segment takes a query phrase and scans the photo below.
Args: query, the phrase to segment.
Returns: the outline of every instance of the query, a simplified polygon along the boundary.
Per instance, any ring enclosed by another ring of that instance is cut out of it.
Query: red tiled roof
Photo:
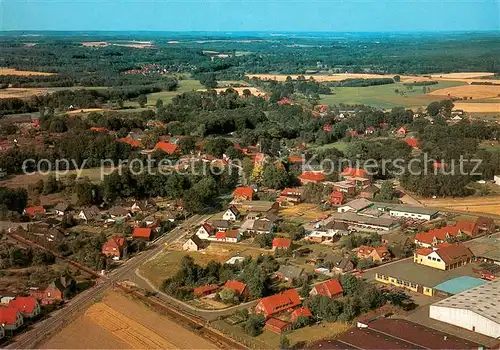
[[[124,143],[131,145],[130,146],[138,148],[139,147],[141,147],[141,142],[137,140],[135,140],[129,137],[124,137],[126,138],[121,138],[116,141]]]
[[[367,173],[364,169],[356,168],[352,168],[348,167],[342,171],[341,175],[345,176],[360,177],[366,178],[367,177]]]
[[[142,228],[136,227],[133,232],[132,237],[137,238],[150,238],[152,229],[150,228]]]
[[[202,295],[204,294],[213,292],[217,290],[218,288],[219,287],[215,284],[210,284],[212,285],[206,285],[195,288],[194,287],[193,294],[196,295]]]
[[[266,321],[266,326],[270,326],[277,329],[281,330],[290,325],[289,324],[289,323],[276,318],[270,318],[270,319]]]
[[[292,242],[292,240],[288,238],[279,237],[275,237],[272,242],[272,247],[277,248],[287,248],[291,246]]]
[[[240,186],[235,189],[233,193],[233,198],[236,197],[241,197],[246,198],[250,200],[253,198],[253,194],[254,192],[252,187],[250,187]]]
[[[409,146],[413,148],[415,148],[419,147],[419,141],[417,139],[413,138],[403,138],[402,141],[406,143]]]
[[[465,221],[457,221],[455,225],[460,231],[470,236],[476,231],[476,224],[475,222]]]
[[[16,323],[17,317],[18,312],[19,312],[17,308],[9,307],[0,307],[0,323],[3,324],[13,325]]]
[[[208,223],[203,223],[202,226],[208,234],[212,233],[214,229],[215,228]]]
[[[459,221],[453,226],[446,226],[441,228],[435,229],[430,230],[426,232],[421,232],[416,235],[415,239],[419,242],[427,244],[432,244],[434,236],[438,241],[444,241],[446,238],[446,233],[451,237],[457,236],[459,232],[463,233],[470,236],[475,232],[476,226],[474,222]]]
[[[155,149],[160,149],[165,152],[169,154],[173,154],[177,152],[178,147],[176,144],[165,142],[159,142],[155,145]]]
[[[96,132],[104,132],[108,130],[104,127],[91,127],[90,130]]]
[[[473,253],[466,247],[462,244],[458,243],[456,244],[451,244],[441,248],[437,249],[436,253],[438,254],[445,263],[449,265],[454,263],[468,259],[473,257]]]
[[[303,158],[300,156],[290,156],[289,158],[289,162],[292,163],[299,163],[303,161]]]
[[[16,309],[20,312],[25,313],[32,313],[34,310],[37,302],[35,297],[28,297],[18,296],[14,299],[9,301],[9,307],[12,308]]]
[[[124,237],[119,236],[115,236],[113,237],[105,243],[103,244],[102,248],[102,252],[113,251],[113,248],[116,248],[118,250],[124,246],[126,241]]]
[[[239,295],[241,295],[244,291],[247,286],[245,283],[235,280],[229,280],[225,283],[224,287],[232,290]]]
[[[433,252],[434,250],[431,248],[418,248],[420,249],[416,249],[416,251],[415,251],[417,255],[426,256]]]
[[[313,316],[311,312],[308,307],[301,307],[294,310],[291,315],[292,320],[294,320],[294,321],[299,317],[301,316],[306,317],[311,317]]]
[[[297,177],[301,180],[313,181],[320,182],[325,180],[325,176],[323,173],[319,172],[303,172],[302,174]]]
[[[271,315],[296,306],[300,305],[301,303],[300,299],[295,289],[289,289],[284,292],[267,297],[261,299],[259,303],[256,308],[257,309],[264,312],[267,315]]]
[[[332,297],[343,293],[343,290],[341,285],[339,281],[334,279],[329,280],[316,285],[314,287],[319,295],[323,295],[325,296]]]
[[[45,212],[45,210],[43,206],[33,206],[29,207],[25,207],[26,215],[30,216],[34,216],[38,214],[44,214]]]
[[[222,231],[218,231],[217,233],[216,231],[215,238],[220,239],[225,239],[226,237],[226,232]]]

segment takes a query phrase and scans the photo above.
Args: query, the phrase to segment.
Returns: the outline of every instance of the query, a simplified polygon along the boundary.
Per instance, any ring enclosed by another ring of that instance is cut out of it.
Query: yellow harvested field
[[[451,199],[428,199],[420,200],[421,203],[427,206],[431,207],[435,207],[447,209],[457,211],[479,213],[491,214],[500,215],[500,196],[495,196],[493,197],[475,197]]]
[[[42,348],[63,349],[89,348],[95,349],[216,349],[215,345],[194,333],[186,329],[167,317],[158,314],[148,308],[144,305],[117,292],[109,291],[101,301],[93,305],[82,315],[68,325],[43,345]]]
[[[495,74],[491,72],[463,72],[461,73],[456,73],[436,74],[432,74],[431,77],[437,79],[441,78],[452,79],[467,79],[485,77],[492,76]]]
[[[84,42],[82,45],[85,47],[105,47],[109,45],[109,43],[107,42],[100,41],[96,42]]]
[[[347,79],[363,79],[386,78],[395,76],[393,75],[365,74],[360,74],[340,73],[341,74],[321,75],[303,75],[307,80],[311,77],[315,80],[320,82],[337,81],[341,81]],[[279,74],[275,75],[271,74],[248,74],[247,77],[251,79],[251,78],[255,78],[263,80],[268,80],[285,81],[288,76],[295,80],[299,75],[289,74]]]
[[[233,89],[237,91],[240,96],[243,95],[243,91],[246,89],[250,90],[250,92],[253,96],[257,96],[257,97],[266,95],[266,93],[257,88],[253,87],[233,87]],[[225,92],[229,87],[225,87],[223,88],[216,88],[215,90],[219,95],[221,92]],[[200,89],[197,91],[207,91],[207,89]]]
[[[2,75],[6,75],[27,76],[37,76],[35,75],[42,76],[47,76],[56,75],[56,73],[41,72],[33,71],[20,71],[16,69],[10,68],[0,68],[0,76]]]
[[[8,88],[6,89],[0,89],[0,98],[28,98],[32,96],[39,95],[41,95],[50,91],[46,89],[34,88]]]
[[[491,99],[499,102],[474,103],[454,102],[455,108],[461,110],[471,113],[500,113],[500,99]]]
[[[460,97],[458,98],[466,97],[474,99],[483,99],[494,98],[499,97],[500,93],[500,85],[462,85],[436,90],[427,94],[430,95],[446,97]]]
[[[307,203],[302,203],[297,205],[289,207],[284,207],[286,208],[280,210],[280,214],[281,214],[286,218],[292,220],[299,220],[304,221],[318,220],[319,218],[328,214],[328,212],[321,210],[318,205]]]

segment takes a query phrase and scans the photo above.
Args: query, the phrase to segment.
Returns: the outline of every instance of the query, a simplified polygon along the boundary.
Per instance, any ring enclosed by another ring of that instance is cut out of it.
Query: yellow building
[[[425,248],[417,249],[414,253],[414,261],[415,263],[441,270],[448,270],[453,269],[471,262],[473,259],[473,253],[466,247],[459,243],[455,244],[443,243],[431,248]]]
[[[389,284],[398,287],[407,289],[411,291],[420,293],[429,296],[433,296],[434,292],[433,293],[433,288],[415,283],[402,279],[389,276],[385,275],[381,273],[375,273],[375,280],[380,283]]]

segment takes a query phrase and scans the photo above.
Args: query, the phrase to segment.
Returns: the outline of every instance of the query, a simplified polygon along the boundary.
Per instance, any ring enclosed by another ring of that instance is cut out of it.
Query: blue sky
[[[86,0],[0,0],[0,30],[127,30],[192,31],[339,31],[343,32],[356,31],[453,31],[476,30],[500,30],[500,0],[299,0]]]

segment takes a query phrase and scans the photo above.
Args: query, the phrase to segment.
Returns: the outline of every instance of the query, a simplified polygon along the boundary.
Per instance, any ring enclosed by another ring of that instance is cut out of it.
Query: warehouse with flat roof
[[[431,305],[429,315],[430,318],[463,328],[494,338],[500,337],[500,280],[497,279],[468,290],[445,299]]]

